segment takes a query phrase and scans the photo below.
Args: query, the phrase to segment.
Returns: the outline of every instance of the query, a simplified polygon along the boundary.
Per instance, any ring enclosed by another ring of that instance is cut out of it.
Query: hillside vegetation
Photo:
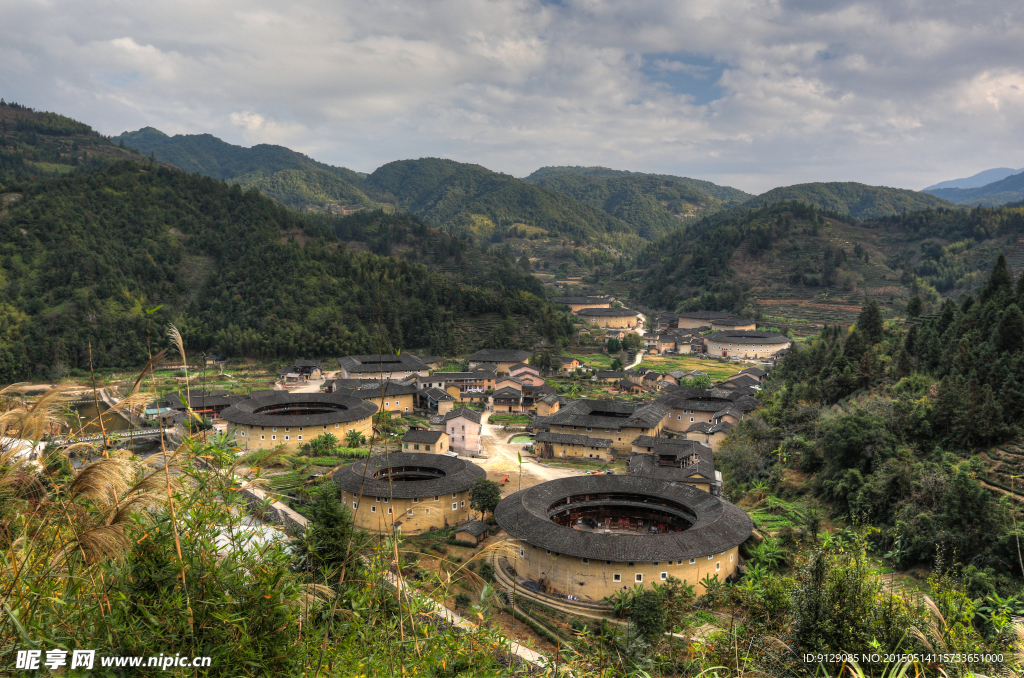
[[[605,211],[633,226],[641,237],[652,239],[678,226],[682,220],[719,210],[751,197],[744,192],[703,181],[665,175],[634,173],[598,167],[545,167],[526,177],[525,181],[553,190]]]
[[[471,281],[455,271],[442,276],[417,263],[360,250],[387,250],[380,242],[380,231],[407,227],[369,220],[350,230],[339,217],[293,213],[252,190],[168,168],[123,161],[30,184],[0,215],[0,285],[5,293],[0,309],[5,319],[0,350],[0,382],[42,373],[56,376],[69,369],[88,369],[91,355],[95,366],[131,366],[146,362],[147,337],[161,345],[165,323],[176,322],[192,347],[238,356],[291,357],[333,356],[414,347],[449,353],[474,348],[452,345],[450,326],[479,314],[495,314],[521,322],[495,328],[495,340],[512,346],[522,325],[529,325],[531,336],[554,339],[572,332],[567,320],[538,297],[539,285],[509,261],[495,255],[472,270]],[[457,255],[460,245],[435,232],[433,256]],[[426,225],[411,222],[407,228],[425,238],[386,236],[390,241],[426,243]],[[374,241],[357,249],[338,243],[339,231],[350,240]]]
[[[817,327],[824,323],[852,323],[865,296],[875,299],[893,312],[901,312],[908,298],[918,293],[928,302],[936,302],[941,295],[958,294],[978,288],[992,259],[1005,252],[1014,270],[1024,269],[1024,213],[1018,208],[991,208],[926,210],[861,222],[797,201],[754,209],[739,208],[708,217],[654,241],[634,259],[632,267],[617,277],[632,283],[634,298],[650,306],[676,309],[717,308],[766,317],[779,324]]]
[[[88,125],[56,113],[36,111],[30,108],[0,100],[0,185],[26,183],[38,178],[55,176],[69,172],[78,167],[98,166],[104,163],[121,159],[145,160],[140,154],[120,146],[96,132]]]
[[[947,188],[925,189],[930,194],[958,204],[992,206],[1018,201],[1024,199],[1024,171],[980,187],[972,188]]]
[[[744,204],[753,208],[778,202],[800,200],[824,210],[861,219],[868,219],[899,214],[903,212],[953,206],[949,201],[924,193],[910,190],[866,185],[854,182],[817,182],[776,188],[751,199]]]
[[[354,171],[317,162],[302,154],[281,146],[262,144],[247,148],[227,143],[209,134],[169,136],[151,126],[134,132],[125,132],[114,140],[189,172],[237,183],[246,188],[256,188],[268,196],[296,209],[325,208],[333,205],[353,207],[378,205],[362,191],[362,177]]]

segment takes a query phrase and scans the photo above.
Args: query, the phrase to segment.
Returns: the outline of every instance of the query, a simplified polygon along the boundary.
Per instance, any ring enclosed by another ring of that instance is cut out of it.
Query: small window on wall
[[[720,571],[721,563],[719,562],[717,563],[716,564],[716,571]]]
[[[525,550],[521,548],[519,552],[520,553],[520,557],[525,557]]]
[[[661,572],[660,574],[660,578],[662,581],[666,581],[668,576],[668,573],[666,572]]]
[[[430,509],[429,508],[424,510],[426,515],[430,515]]]
[[[583,565],[589,565],[589,559],[583,558],[581,561]]]
[[[458,505],[457,502],[453,502],[452,505],[452,509],[453,511],[458,509]]]
[[[461,500],[461,507],[464,507],[465,503],[464,499],[462,502]]]
[[[290,436],[286,436],[288,435],[284,436],[285,441],[286,440],[290,440]]]
[[[371,506],[371,513],[375,513],[376,511],[376,506]]]
[[[696,564],[696,558],[690,558],[689,560],[689,564],[694,565],[692,564]]]
[[[352,505],[353,510],[356,510],[357,508],[357,502],[353,502]]]
[[[642,583],[643,579],[643,575],[639,573],[638,572],[635,576],[635,582],[640,583]]]
[[[271,436],[272,440],[276,440],[276,435],[273,435]]]
[[[621,574],[616,573],[614,574],[613,575],[613,582],[621,582]]]
[[[388,513],[389,515],[392,514],[392,507],[388,507]]]
[[[707,555],[707,560],[709,560],[709,561],[713,559],[713,554],[708,556]]]
[[[734,554],[730,554],[729,562],[733,562],[734,556]]]
[[[302,440],[303,438],[303,436],[302,435],[298,435],[297,438],[298,440]]]

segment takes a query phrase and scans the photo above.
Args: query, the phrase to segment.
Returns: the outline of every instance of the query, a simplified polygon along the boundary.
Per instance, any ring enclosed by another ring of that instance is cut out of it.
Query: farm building
[[[371,438],[372,416],[379,410],[375,404],[343,392],[327,393],[291,393],[284,391],[261,391],[241,398],[220,413],[220,418],[227,422],[229,431],[234,431],[242,447],[249,449],[272,448],[282,444],[292,449],[327,432],[342,440],[348,432],[355,431]]]
[[[783,349],[788,349],[791,343],[789,339],[782,335],[766,332],[743,330],[730,330],[711,333],[706,336],[705,341],[708,353],[712,355],[731,356],[736,356],[744,358],[766,359]]]

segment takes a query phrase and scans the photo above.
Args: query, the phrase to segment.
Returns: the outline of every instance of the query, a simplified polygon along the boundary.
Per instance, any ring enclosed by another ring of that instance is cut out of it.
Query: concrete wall
[[[377,533],[391,533],[393,521],[402,523],[399,529],[405,534],[419,534],[427,531],[431,528],[440,529],[473,520],[476,514],[470,510],[470,499],[466,490],[461,492],[440,495],[437,499],[433,496],[410,499],[392,499],[363,495],[358,512],[353,508],[360,503],[358,495],[343,491],[342,501],[354,513],[356,526]]]
[[[691,560],[654,563],[648,562],[623,563],[592,560],[585,564],[582,559],[546,551],[517,540],[510,540],[516,550],[515,557],[509,557],[518,577],[539,582],[543,580],[548,593],[555,595],[573,595],[581,600],[597,602],[617,591],[631,589],[637,582],[649,587],[653,583],[663,583],[662,573],[693,584],[698,595],[704,594],[704,587],[699,583],[706,575],[717,576],[721,582],[735,572],[739,564],[738,546],[728,549],[724,553],[706,554]],[[642,576],[642,581],[637,581],[637,574]],[[617,573],[620,580],[614,581]]]
[[[237,425],[227,421],[229,430],[234,430],[239,444],[243,449],[270,449],[282,444],[289,449],[295,449],[325,433],[332,433],[343,445],[346,434],[354,429],[368,438],[372,437],[372,421],[371,416],[355,421],[316,426],[298,426],[282,427]]]
[[[449,436],[451,448],[455,450],[462,450],[479,454],[481,448],[480,439],[481,425],[460,416],[445,422],[445,431]]]

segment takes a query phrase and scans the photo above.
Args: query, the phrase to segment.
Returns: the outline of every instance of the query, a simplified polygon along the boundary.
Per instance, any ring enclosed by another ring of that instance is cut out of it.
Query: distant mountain
[[[516,229],[523,231],[525,235],[543,235],[540,230],[551,235],[584,238],[606,233],[635,234],[636,228],[602,210],[557,192],[477,165],[436,158],[424,158],[417,160],[404,160],[387,163],[366,177],[365,184],[368,191],[380,201],[391,203],[452,231],[484,235]]]
[[[374,207],[378,205],[362,191],[363,176],[351,170],[318,162],[302,154],[282,146],[261,144],[248,148],[227,143],[209,134],[169,136],[150,126],[134,132],[125,132],[114,140],[186,171],[255,188],[284,204],[297,209],[352,205]]]
[[[582,166],[547,166],[537,170],[523,180],[536,183],[556,177],[568,175],[572,175],[604,179],[628,177],[656,177],[669,181],[682,184],[703,192],[725,203],[739,203],[754,196],[741,190],[726,186],[722,186],[709,181],[671,175],[648,173],[640,173],[613,169],[597,166],[586,167]]]
[[[666,175],[643,174],[598,167],[545,167],[526,177],[525,181],[550,189],[604,211],[630,224],[642,238],[652,239],[671,230],[680,224],[680,220],[699,216],[715,211],[750,197],[745,192],[704,181]]]
[[[860,219],[870,219],[894,215],[911,211],[955,206],[948,201],[930,194],[910,190],[866,185],[854,182],[817,182],[776,188],[747,201],[744,206],[757,207],[779,202],[797,200],[806,202],[825,210]]]
[[[944,188],[931,190],[927,192],[939,197],[961,205],[982,206],[996,206],[1024,199],[1024,172],[1018,174],[1014,174],[995,182],[976,188]]]
[[[965,178],[950,180],[941,182],[923,189],[922,190],[926,192],[931,192],[936,189],[951,188],[978,188],[1003,179],[1011,175],[1024,171],[1024,168],[1018,169],[1007,168],[1003,167],[986,170]]]

